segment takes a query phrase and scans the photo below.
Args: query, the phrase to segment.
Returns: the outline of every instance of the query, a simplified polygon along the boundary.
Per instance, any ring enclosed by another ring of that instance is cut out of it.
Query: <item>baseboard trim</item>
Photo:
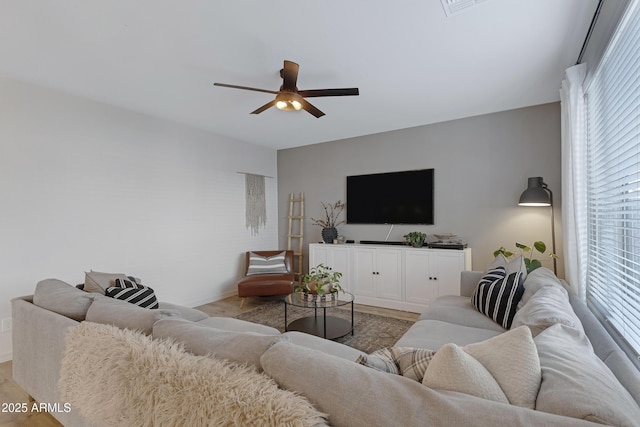
[[[0,356],[0,363],[2,363],[7,362],[12,360],[12,352],[9,352],[5,353],[1,353]]]

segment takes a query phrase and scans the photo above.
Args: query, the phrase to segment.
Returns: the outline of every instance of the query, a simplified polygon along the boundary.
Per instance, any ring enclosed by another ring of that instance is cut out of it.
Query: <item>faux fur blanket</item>
[[[59,384],[62,399],[69,402],[89,421],[99,426],[306,426],[326,423],[325,415],[317,411],[304,397],[279,388],[271,378],[253,368],[209,357],[195,356],[184,351],[181,344],[169,341],[158,341],[142,334],[108,325],[84,322],[68,331]]]

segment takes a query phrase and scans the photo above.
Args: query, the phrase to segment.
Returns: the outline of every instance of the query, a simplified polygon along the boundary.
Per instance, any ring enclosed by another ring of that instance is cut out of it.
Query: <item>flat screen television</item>
[[[347,223],[352,224],[423,224],[430,225],[434,224],[434,169],[415,170],[352,176],[347,176],[346,213]]]

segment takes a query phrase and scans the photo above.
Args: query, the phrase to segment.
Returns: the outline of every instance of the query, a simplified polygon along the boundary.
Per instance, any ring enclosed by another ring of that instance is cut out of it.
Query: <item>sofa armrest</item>
[[[479,281],[483,277],[484,272],[480,271],[461,271],[460,292],[460,296],[466,296],[471,297]]]

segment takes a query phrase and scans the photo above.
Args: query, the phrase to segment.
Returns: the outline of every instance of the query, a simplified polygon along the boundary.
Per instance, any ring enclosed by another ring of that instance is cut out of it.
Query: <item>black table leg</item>
[[[285,326],[284,328],[286,333],[288,331],[287,314],[287,307],[288,305],[285,301],[284,306],[285,304],[284,315],[284,320]]]

